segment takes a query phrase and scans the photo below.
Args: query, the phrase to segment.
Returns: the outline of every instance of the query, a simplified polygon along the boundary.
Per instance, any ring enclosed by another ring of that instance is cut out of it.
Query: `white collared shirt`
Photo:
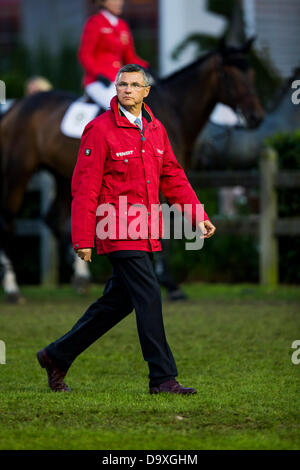
[[[142,110],[139,115],[140,116],[136,116],[131,113],[124,108],[119,101],[119,106],[120,110],[124,113],[127,119],[133,124],[135,124],[134,122],[138,117],[140,120],[142,124]],[[143,129],[143,124],[142,127]]]
[[[105,9],[102,9],[101,12],[106,18],[110,23],[112,26],[116,26],[118,24],[119,20],[119,18],[111,13]]]

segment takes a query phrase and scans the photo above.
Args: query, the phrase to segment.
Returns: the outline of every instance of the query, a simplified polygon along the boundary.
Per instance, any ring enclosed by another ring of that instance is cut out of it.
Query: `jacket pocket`
[[[129,180],[137,180],[141,178],[143,174],[142,169],[143,171],[142,158],[140,153],[135,147],[134,149],[125,151],[111,151],[112,171],[116,171],[116,175],[117,174],[121,175],[122,181]]]
[[[111,151],[109,165],[110,163],[110,171],[112,175],[116,178],[116,181],[119,177],[122,181],[126,178],[127,171],[128,169],[128,158],[126,158],[123,154],[122,156],[122,152],[116,153],[115,151]]]
[[[152,153],[154,168],[155,166],[155,170],[159,170],[159,174],[161,174],[163,164],[164,150],[163,146],[152,142],[152,149],[153,153]]]

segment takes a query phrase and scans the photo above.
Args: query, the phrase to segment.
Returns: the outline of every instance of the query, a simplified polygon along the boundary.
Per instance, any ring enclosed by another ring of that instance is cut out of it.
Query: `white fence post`
[[[267,147],[261,152],[260,161],[260,226],[259,230],[260,234],[260,283],[264,285],[274,286],[278,284],[279,275],[278,262],[278,241],[275,232],[275,227],[277,216],[277,189],[275,185],[275,181],[277,170],[277,153],[273,148]]]

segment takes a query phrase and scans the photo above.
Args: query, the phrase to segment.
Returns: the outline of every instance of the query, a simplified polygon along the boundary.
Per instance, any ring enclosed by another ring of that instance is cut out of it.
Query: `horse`
[[[247,129],[236,127],[229,127],[208,123],[199,135],[195,145],[192,160],[192,168],[195,170],[214,168],[212,169],[226,169],[230,168],[241,169],[248,169],[256,166],[263,142],[267,138],[278,132],[286,132],[296,130],[300,128],[300,107],[293,103],[292,96],[295,90],[292,87],[293,82],[300,80],[300,66],[294,70],[292,76],[287,79],[283,86],[276,95],[262,123],[255,129]]]
[[[61,90],[53,90],[48,92],[42,92],[22,99],[14,104],[3,117],[0,123],[1,196],[0,201],[0,248],[4,268],[3,285],[5,289],[5,276],[9,274],[13,278],[13,266],[11,260],[13,249],[13,229],[15,220],[22,203],[25,190],[33,173],[44,168],[53,174],[56,182],[56,196],[44,220],[57,238],[62,247],[71,242],[66,222],[70,214],[70,181],[76,161],[80,140],[64,136],[60,129],[60,124],[67,109],[78,98],[71,93]],[[178,161],[187,172],[190,168],[193,146],[200,131],[203,127],[217,102],[221,102],[242,113],[251,128],[257,126],[263,118],[264,112],[255,91],[253,83],[253,72],[248,63],[247,56],[253,40],[249,40],[240,48],[226,47],[222,42],[220,47],[207,53],[188,66],[165,78],[157,80],[151,91],[147,102],[157,117],[165,126]],[[180,298],[185,298],[166,271],[167,263],[167,249],[166,240],[162,239],[163,253],[154,254],[159,266],[157,273],[160,283]],[[12,282],[13,286],[6,292],[8,300],[15,301],[23,300],[17,282]]]
[[[222,170],[229,169],[249,169],[257,167],[259,157],[265,139],[279,132],[291,132],[300,128],[300,107],[295,105],[293,102],[292,96],[295,90],[292,87],[293,83],[300,80],[300,67],[297,67],[283,85],[277,92],[262,123],[255,129],[223,126],[208,122],[199,135],[196,142],[192,158],[192,169],[200,171],[206,169],[217,169]],[[240,188],[239,195],[246,196],[253,207],[253,210],[257,210],[258,204],[257,197],[248,195],[246,188]],[[227,203],[227,209],[233,215],[235,211],[234,204],[234,194]]]

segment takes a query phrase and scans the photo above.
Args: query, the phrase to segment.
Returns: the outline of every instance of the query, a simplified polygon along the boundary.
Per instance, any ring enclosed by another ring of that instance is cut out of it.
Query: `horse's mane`
[[[194,72],[194,70],[195,66],[199,65],[204,62],[213,55],[217,53],[219,51],[215,50],[212,50],[201,56],[195,61],[188,65],[182,68],[168,76],[163,78],[159,80],[159,84],[167,84],[174,79],[178,78],[178,76],[184,73],[188,74],[190,72]]]
[[[170,75],[166,77],[159,80],[159,84],[167,84],[174,79],[178,78],[178,76],[185,73],[194,72],[194,68],[204,62],[212,56],[216,54],[220,53],[225,61],[227,62],[229,58],[238,54],[243,54],[243,50],[240,48],[232,46],[225,46],[222,50],[218,49],[213,49],[209,51],[201,56],[196,60],[190,64],[182,68]],[[235,62],[238,60],[234,58]],[[241,63],[238,65],[241,67]],[[233,63],[233,61],[230,62]]]
[[[279,105],[283,99],[291,89],[292,82],[298,78],[299,80],[300,76],[300,66],[299,66],[294,69],[292,74],[275,93],[275,96],[272,101],[269,111],[270,112],[274,111]]]

